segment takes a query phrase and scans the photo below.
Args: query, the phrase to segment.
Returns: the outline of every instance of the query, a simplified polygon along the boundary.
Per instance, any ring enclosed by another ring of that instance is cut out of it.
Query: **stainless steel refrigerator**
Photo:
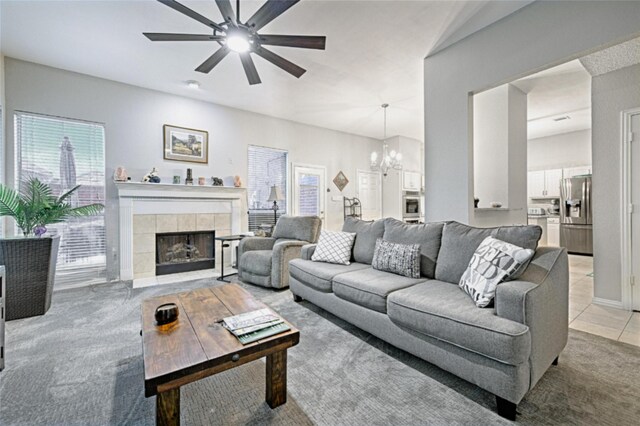
[[[589,255],[593,255],[592,210],[591,195],[592,181],[591,176],[582,176],[564,179],[561,182],[560,195],[561,193],[560,206],[560,246],[567,248],[568,252],[578,254]]]

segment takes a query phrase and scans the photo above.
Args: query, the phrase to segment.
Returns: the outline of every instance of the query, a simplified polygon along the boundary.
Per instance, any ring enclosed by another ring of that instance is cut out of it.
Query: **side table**
[[[5,348],[4,344],[5,340],[5,296],[6,292],[5,283],[5,267],[0,265],[0,370],[1,372],[4,368],[5,361],[4,360]]]
[[[241,235],[230,235],[228,236],[216,236],[214,240],[221,241],[221,254],[220,252],[221,260],[221,274],[218,278],[219,281],[230,282],[230,281],[225,279],[225,277],[230,276],[236,273],[224,275],[224,248],[230,247],[230,242],[234,241],[238,241],[242,240],[245,236]]]

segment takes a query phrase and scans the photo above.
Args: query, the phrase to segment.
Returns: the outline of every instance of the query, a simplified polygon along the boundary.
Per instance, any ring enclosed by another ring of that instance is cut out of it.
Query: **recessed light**
[[[198,81],[192,80],[187,80],[186,83],[188,87],[193,89],[197,89],[200,87],[200,83]]]

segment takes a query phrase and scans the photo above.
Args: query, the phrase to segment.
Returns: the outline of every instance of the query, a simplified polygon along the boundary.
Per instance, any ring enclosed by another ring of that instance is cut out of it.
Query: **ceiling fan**
[[[229,0],[215,0],[218,7],[224,19],[223,23],[216,23],[178,2],[174,0],[157,0],[161,3],[205,25],[214,31],[210,34],[143,33],[150,41],[216,41],[221,47],[200,65],[195,70],[199,72],[208,73],[232,51],[236,52],[240,55],[241,62],[250,85],[259,84],[261,81],[250,53],[256,54],[298,78],[304,74],[306,70],[271,51],[263,46],[268,45],[325,50],[325,36],[279,35],[258,34],[259,30],[286,11],[300,0],[267,0],[252,17],[243,24],[240,18],[240,0],[236,4],[236,11],[235,15]]]

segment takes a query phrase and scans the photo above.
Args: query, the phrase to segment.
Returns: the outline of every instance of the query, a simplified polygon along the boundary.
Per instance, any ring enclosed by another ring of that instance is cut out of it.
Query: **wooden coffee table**
[[[299,331],[288,323],[292,330],[243,346],[221,323],[222,318],[268,307],[236,284],[226,284],[221,286],[204,288],[188,292],[162,296],[144,300],[142,304],[142,334],[146,397],[156,396],[156,425],[178,425],[180,421],[180,387],[184,385],[266,356],[266,401],[272,409],[286,403],[286,375],[287,349],[299,343]],[[157,305],[175,302],[180,312],[178,320],[173,324],[162,326],[156,325],[154,315]]]

